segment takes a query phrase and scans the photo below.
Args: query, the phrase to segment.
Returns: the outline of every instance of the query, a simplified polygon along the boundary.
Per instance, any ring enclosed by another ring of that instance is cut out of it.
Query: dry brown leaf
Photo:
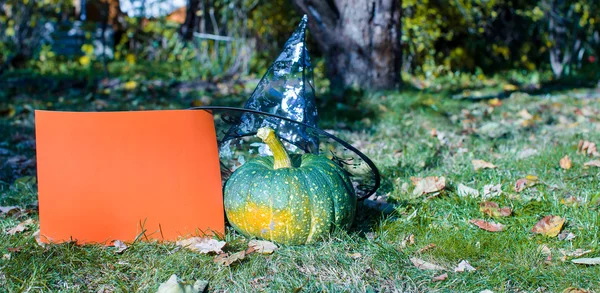
[[[492,184],[488,184],[483,187],[483,193],[482,198],[486,199],[499,196],[502,192],[502,188],[501,184],[494,185]]]
[[[179,279],[177,275],[173,274],[166,282],[160,284],[157,293],[197,293],[204,292],[208,284],[208,281],[198,280],[193,283],[189,282],[185,282]]]
[[[471,161],[471,162],[475,171],[479,170],[480,169],[492,169],[497,168],[497,166],[489,162],[488,162],[481,160],[475,159]]]
[[[346,254],[353,259],[358,259],[362,257],[362,254],[357,252],[358,253]]]
[[[222,252],[222,248],[226,245],[226,241],[219,241],[211,238],[203,237],[192,237],[187,239],[179,240],[175,243],[182,247],[190,249],[190,250],[205,254],[208,253],[213,252],[218,254]]]
[[[552,251],[551,250],[546,244],[543,244],[538,248],[540,253],[545,256],[550,256],[552,255]]]
[[[413,196],[419,196],[430,193],[438,192],[444,189],[446,185],[446,181],[445,177],[431,176],[424,178],[417,178],[411,177],[411,181],[415,184],[415,188],[413,192]]]
[[[437,133],[438,135],[436,128],[432,128],[430,132],[432,138],[433,137],[437,137]]]
[[[569,287],[565,289],[560,293],[594,293],[591,291],[579,288],[571,287]]]
[[[11,235],[16,235],[14,234],[19,233],[23,232],[29,228],[29,226],[34,224],[34,220],[32,219],[27,219],[27,220],[20,223],[16,226],[6,231],[6,234]]]
[[[576,236],[575,234],[569,231],[565,230],[566,231],[562,231],[558,236],[558,239],[561,240],[569,241],[575,238]]]
[[[502,105],[502,101],[501,100],[497,98],[493,98],[488,101],[488,104],[493,107],[498,107]]]
[[[435,275],[432,279],[432,281],[443,281],[447,279],[448,278],[448,274],[446,273],[436,276]]]
[[[245,251],[240,251],[230,255],[227,253],[218,254],[214,259],[213,261],[218,264],[224,265],[225,266],[229,266],[233,263],[244,259],[246,255]]]
[[[572,168],[572,163],[568,156],[569,155],[565,155],[564,157],[560,159],[559,164],[561,168],[567,170]]]
[[[456,190],[458,195],[462,197],[479,197],[479,191],[475,189],[459,183]]]
[[[587,167],[600,167],[600,160],[594,160],[584,163],[584,166]]]
[[[416,252],[419,254],[420,254],[424,252],[432,249],[436,247],[437,246],[433,243],[431,243],[429,244],[424,247],[423,247]]]
[[[505,226],[501,224],[493,222],[489,222],[479,219],[474,219],[469,221],[471,223],[484,230],[491,232],[498,232],[504,230]]]
[[[415,238],[414,234],[410,234],[405,240],[406,240],[408,245],[413,245],[415,242]]]
[[[21,210],[19,207],[15,206],[11,206],[3,207],[5,206],[0,206],[0,214],[5,214],[8,216],[9,216]]]
[[[546,216],[535,224],[535,225],[532,229],[532,233],[542,234],[551,237],[556,237],[560,232],[565,221],[565,219],[558,216]]]
[[[467,271],[468,272],[477,270],[475,268],[471,266],[469,262],[465,260],[463,260],[454,268],[454,272],[463,272]]]
[[[431,263],[415,257],[413,257],[409,259],[413,264],[413,265],[419,269],[424,270],[446,270],[445,268],[436,264]]]
[[[578,153],[590,156],[600,156],[600,153],[598,152],[596,144],[592,142],[584,140],[580,140],[578,144],[577,153]]]
[[[534,156],[538,154],[538,151],[534,149],[530,148],[525,148],[518,153],[517,156],[518,159],[524,159],[529,157]]]
[[[252,240],[248,242],[248,247],[259,253],[267,254],[271,254],[272,253],[276,250],[278,249],[277,245],[269,241],[259,240]]]
[[[572,259],[571,261],[574,263],[578,264],[593,265],[600,265],[600,257],[596,257],[594,258],[586,258]]]
[[[530,114],[527,110],[528,109],[523,109],[517,113],[520,117],[526,120],[530,120],[534,118],[534,116]]]
[[[589,253],[593,251],[591,250],[589,250],[577,249],[573,251],[568,251],[563,249],[559,249],[559,252],[562,254],[561,261],[565,262],[567,258],[572,257],[579,257]]]
[[[41,247],[45,247],[47,245],[41,239],[40,231],[39,229],[33,233],[34,238],[37,244]]]
[[[115,240],[113,243],[113,246],[116,248],[115,253],[118,254],[123,253],[126,249],[127,251],[128,247],[123,241],[119,240]]]
[[[492,217],[501,217],[510,216],[512,212],[512,210],[508,207],[504,207],[500,208],[498,204],[494,202],[491,202],[488,201],[480,203],[480,211]]]
[[[515,192],[520,192],[527,188],[531,187],[535,185],[539,182],[538,177],[534,175],[528,175],[524,178],[518,179],[515,184],[514,188]]]

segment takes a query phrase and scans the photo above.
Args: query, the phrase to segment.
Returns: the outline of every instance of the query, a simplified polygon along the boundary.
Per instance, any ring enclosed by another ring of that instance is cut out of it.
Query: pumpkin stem
[[[292,168],[291,161],[283,145],[276,135],[274,130],[269,127],[263,127],[257,130],[257,135],[270,149],[273,154],[274,160],[274,169],[287,168]]]

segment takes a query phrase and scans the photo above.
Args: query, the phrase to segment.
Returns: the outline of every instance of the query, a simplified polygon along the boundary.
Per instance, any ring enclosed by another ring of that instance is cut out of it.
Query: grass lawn
[[[395,206],[394,212],[386,213],[360,205],[355,226],[350,232],[336,231],[316,245],[282,247],[270,255],[252,254],[228,267],[215,263],[213,256],[180,249],[173,243],[136,242],[120,255],[112,248],[66,244],[38,247],[33,234],[38,225],[35,207],[19,217],[0,215],[0,292],[153,292],[174,273],[186,280],[207,280],[209,292],[479,292],[487,289],[496,292],[561,292],[570,286],[600,292],[600,266],[574,265],[569,254],[577,249],[592,250],[581,257],[600,257],[600,168],[583,164],[596,158],[577,153],[579,140],[600,143],[600,92],[591,90],[572,90],[535,96],[515,92],[508,99],[478,101],[453,99],[448,95],[423,92],[395,92],[370,94],[358,102],[326,108],[321,112],[322,128],[331,129],[373,159],[383,175],[383,183],[377,194]],[[32,108],[91,110],[177,108],[190,107],[191,97],[158,98],[151,92],[142,92],[135,96],[90,98],[85,91],[61,90],[51,94],[0,91],[0,206],[18,205],[26,208],[35,202],[37,194],[34,177],[34,157]],[[564,218],[563,236],[570,232],[574,238],[548,237],[530,232],[536,223],[549,214]],[[414,196],[411,177],[424,178],[430,176],[444,176],[446,187],[439,193]],[[512,215],[492,219],[480,211],[480,203],[487,200],[512,208]],[[229,230],[225,237],[227,253],[246,249],[248,240]],[[506,226],[502,232],[487,232],[470,223],[472,219],[492,220]],[[528,175],[538,176],[537,184],[516,193],[514,183]],[[35,222],[29,230],[11,236],[4,232],[31,217]],[[446,271],[421,270],[410,259],[416,258],[444,267]],[[473,159],[491,162],[497,168],[474,170]],[[477,270],[468,272],[454,272],[455,268],[464,259]],[[460,196],[463,185],[478,190],[480,196]],[[567,154],[572,162],[572,169],[562,169],[558,163]],[[500,185],[500,193],[484,193],[490,185]],[[447,272],[447,278],[439,282],[431,279]],[[212,104],[233,103],[214,97]]]

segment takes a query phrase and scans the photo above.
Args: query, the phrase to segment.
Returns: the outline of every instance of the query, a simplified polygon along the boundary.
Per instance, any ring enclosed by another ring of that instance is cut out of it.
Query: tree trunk
[[[293,0],[298,8],[309,16],[309,26],[311,35],[315,38],[320,50],[324,53],[327,59],[327,73],[330,79],[333,93],[340,93],[340,90],[356,86],[368,89],[390,89],[397,88],[401,83],[402,52],[401,47],[401,0]]]
[[[187,40],[192,40],[193,34],[196,30],[198,23],[198,17],[196,13],[199,10],[200,0],[189,0],[187,5],[185,22],[181,25],[180,29],[180,33],[183,38]]]

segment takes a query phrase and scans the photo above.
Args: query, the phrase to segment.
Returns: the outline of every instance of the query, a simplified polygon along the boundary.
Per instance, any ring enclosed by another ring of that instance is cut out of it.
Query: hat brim
[[[342,139],[332,134],[313,126],[274,114],[243,108],[219,106],[201,106],[188,109],[193,110],[202,110],[210,112],[215,118],[215,122],[223,182],[227,180],[231,173],[245,162],[257,156],[264,155],[266,150],[261,140],[255,137],[257,129],[265,125],[242,128],[237,127],[249,119],[253,121],[263,121],[259,124],[267,124],[274,129],[287,147],[290,153],[312,153],[326,156],[346,171],[352,182],[359,200],[364,199],[375,193],[380,185],[380,174],[374,163],[363,153]],[[287,139],[289,132],[290,125],[296,130],[300,131],[303,135],[294,134],[293,139]],[[286,127],[279,128],[278,124]]]

